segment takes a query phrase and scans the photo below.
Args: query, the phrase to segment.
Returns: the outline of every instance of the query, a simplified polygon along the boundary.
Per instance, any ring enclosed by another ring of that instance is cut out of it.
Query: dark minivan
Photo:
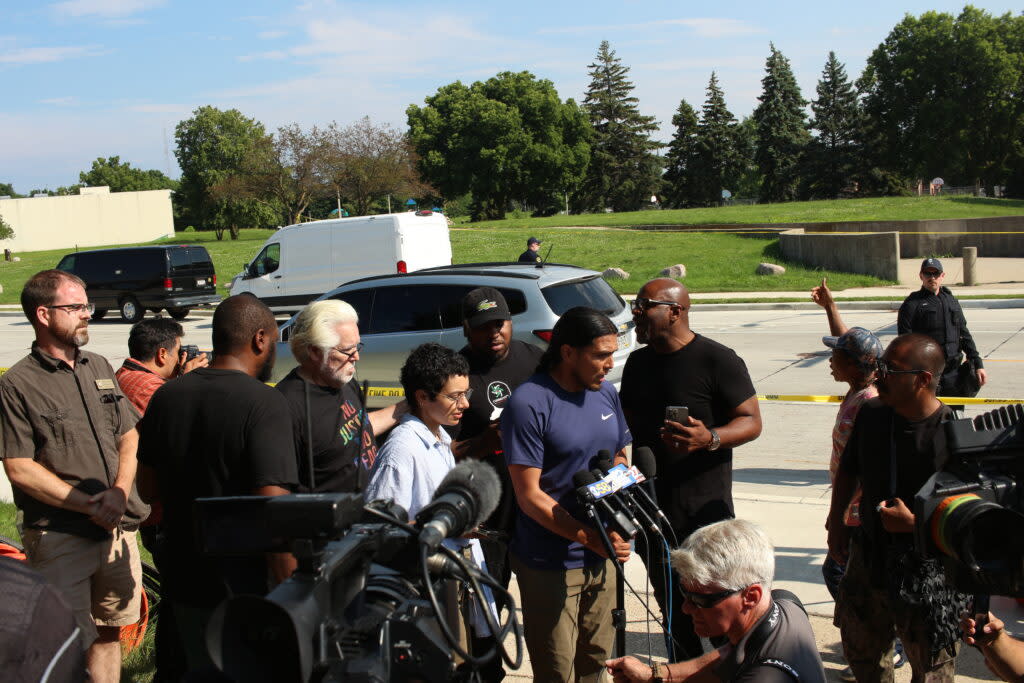
[[[99,320],[111,309],[117,308],[124,322],[135,323],[142,319],[146,310],[155,312],[166,308],[171,317],[178,320],[184,319],[192,308],[219,303],[221,298],[216,292],[216,276],[212,260],[205,247],[189,245],[167,245],[82,251],[64,256],[56,268],[76,275],[86,282],[89,299],[97,307],[92,319]]]

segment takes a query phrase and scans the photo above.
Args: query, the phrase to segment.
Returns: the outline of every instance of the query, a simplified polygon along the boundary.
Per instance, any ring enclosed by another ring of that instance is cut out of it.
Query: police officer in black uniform
[[[945,274],[941,262],[934,258],[926,258],[922,263],[920,273],[922,284],[921,289],[909,295],[900,307],[898,315],[898,334],[915,333],[925,334],[936,340],[944,349],[946,364],[937,392],[938,396],[957,395],[957,377],[964,354],[976,373],[978,386],[984,385],[987,379],[982,360],[967,326],[961,307],[949,289],[942,285]]]
[[[518,262],[531,263],[538,263],[542,261],[539,251],[541,241],[535,237],[530,237],[527,241],[527,250],[522,253],[518,258]]]

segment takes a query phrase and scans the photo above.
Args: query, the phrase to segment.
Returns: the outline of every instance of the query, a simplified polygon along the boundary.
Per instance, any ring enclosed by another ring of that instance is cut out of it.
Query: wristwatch
[[[709,431],[711,435],[711,441],[705,450],[711,451],[715,451],[719,449],[721,445],[720,437],[716,430],[712,428]]]
[[[663,665],[657,662],[653,662],[651,665],[652,675],[651,683],[664,683],[663,672]]]

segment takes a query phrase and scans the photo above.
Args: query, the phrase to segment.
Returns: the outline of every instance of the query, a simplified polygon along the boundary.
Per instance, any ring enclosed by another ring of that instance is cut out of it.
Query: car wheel
[[[188,316],[190,309],[186,307],[173,307],[167,309],[170,316],[175,320],[183,320]]]
[[[109,309],[101,308],[96,308],[91,316],[91,320],[96,321],[100,320],[105,317]]]
[[[123,321],[129,323],[136,323],[143,319],[145,311],[139,304],[136,298],[132,296],[128,296],[120,301],[120,314]]]

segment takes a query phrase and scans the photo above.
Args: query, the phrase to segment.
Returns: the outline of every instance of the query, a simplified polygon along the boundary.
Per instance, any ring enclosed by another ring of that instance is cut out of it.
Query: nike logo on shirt
[[[604,421],[612,417],[613,415],[614,414],[603,415],[602,413],[601,418]]]

